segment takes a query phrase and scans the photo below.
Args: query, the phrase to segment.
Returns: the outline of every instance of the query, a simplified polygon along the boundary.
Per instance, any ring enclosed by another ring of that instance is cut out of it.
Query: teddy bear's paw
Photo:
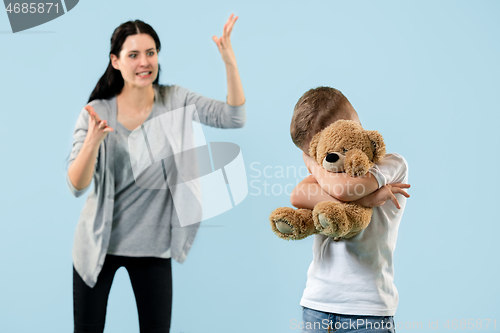
[[[281,207],[272,212],[269,218],[273,232],[280,238],[288,240],[297,240],[302,239],[312,234],[317,232],[312,219],[311,210],[301,209],[295,209],[288,207]]]
[[[286,234],[292,234],[293,232],[293,228],[291,224],[285,219],[276,219],[275,222],[276,227],[281,233]]]
[[[321,231],[319,232],[322,234],[327,235],[330,237],[339,237],[337,224],[325,214],[321,213],[318,213],[316,217],[315,222],[317,221],[316,226],[316,228]]]
[[[279,237],[287,240],[294,239],[298,236],[297,233],[297,221],[296,214],[294,209],[289,207],[282,207],[277,209],[272,212],[269,218],[273,232]]]
[[[313,211],[313,219],[316,227],[319,231],[322,234],[332,238],[344,236],[348,231],[348,223],[343,204],[329,201],[325,202],[318,203],[315,207]]]
[[[319,212],[318,217],[319,222],[323,228],[324,229],[326,229],[332,226],[332,221],[327,218],[328,217],[324,215],[326,214],[320,213]]]
[[[364,176],[368,171],[369,170],[369,166],[362,164],[356,164],[351,162],[347,165],[346,166],[346,172],[350,175],[354,177]]]
[[[366,174],[371,166],[371,164],[367,156],[361,150],[357,149],[353,149],[347,153],[345,163],[345,172],[354,177],[362,176]]]
[[[364,166],[356,166],[352,168],[352,172],[353,176],[357,177],[365,175],[368,171],[369,168],[368,168]]]

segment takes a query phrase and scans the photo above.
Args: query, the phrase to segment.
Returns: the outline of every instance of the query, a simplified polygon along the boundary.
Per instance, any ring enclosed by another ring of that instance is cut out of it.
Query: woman
[[[69,158],[67,179],[70,190],[77,197],[83,194],[94,179],[94,189],[89,194],[76,228],[72,255],[73,261],[74,332],[103,332],[108,297],[115,272],[121,265],[126,268],[130,277],[137,304],[141,332],[169,332],[172,300],[171,257],[182,263],[192,244],[199,224],[180,227],[170,192],[163,189],[147,189],[136,184],[130,161],[127,140],[128,136],[145,122],[166,112],[185,107],[181,120],[181,124],[190,124],[195,120],[214,127],[236,128],[244,125],[246,117],[244,104],[245,100],[235,58],[230,41],[230,35],[236,19],[232,14],[224,26],[222,38],[213,37],[225,64],[228,84],[227,103],[207,98],[176,85],[166,86],[159,85],[158,53],[161,47],[157,34],[149,25],[139,20],[126,22],[115,29],[111,39],[110,63],[90,96],[88,105],[81,111],[75,128],[73,147]],[[181,126],[172,121],[166,131],[181,145],[193,139],[192,126]],[[194,104],[195,108],[186,107]]]

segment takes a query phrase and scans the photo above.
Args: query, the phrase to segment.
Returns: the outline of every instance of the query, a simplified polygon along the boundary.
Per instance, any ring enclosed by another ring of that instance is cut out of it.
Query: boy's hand
[[[355,201],[357,203],[365,207],[378,207],[383,205],[386,201],[390,199],[397,208],[401,209],[398,201],[394,194],[398,193],[401,194],[407,198],[411,196],[402,188],[409,188],[411,184],[397,183],[393,184],[387,184],[371,194]]]

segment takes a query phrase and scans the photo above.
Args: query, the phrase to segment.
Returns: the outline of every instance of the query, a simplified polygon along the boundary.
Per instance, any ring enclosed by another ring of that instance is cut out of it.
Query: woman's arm
[[[89,114],[88,121],[88,126],[85,138],[77,155],[68,168],[68,176],[71,183],[77,192],[89,186],[93,176],[96,161],[100,144],[104,139],[108,132],[113,131],[113,129],[106,124],[106,120],[101,121],[91,105],[85,106],[85,108]],[[79,129],[85,132],[84,128]]]
[[[227,103],[232,106],[238,106],[245,103],[245,98],[241,81],[238,70],[235,56],[231,45],[230,38],[233,26],[238,18],[231,14],[223,29],[223,33],[222,37],[213,36],[212,38],[216,44],[219,50],[226,67],[227,83],[228,88]]]
[[[76,158],[71,164],[68,169],[68,173],[69,179],[76,190],[79,191],[89,186],[93,176],[96,160],[98,153],[99,146],[95,147],[88,143],[89,142],[84,142]]]
[[[230,35],[236,19],[232,14],[224,26],[223,36],[219,38],[215,36],[212,38],[217,45],[225,65],[226,69],[228,89],[227,102],[221,101],[206,97],[185,88],[178,86],[175,87],[178,98],[184,107],[194,104],[196,108],[193,114],[193,120],[212,127],[223,128],[240,128],[244,126],[246,122],[246,117],[245,98],[236,62],[236,59],[230,41]]]

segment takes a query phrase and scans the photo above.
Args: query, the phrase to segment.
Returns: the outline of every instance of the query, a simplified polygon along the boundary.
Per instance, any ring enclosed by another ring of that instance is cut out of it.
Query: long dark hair
[[[157,51],[159,52],[161,48],[161,44],[158,35],[152,27],[143,21],[137,20],[125,22],[115,29],[111,38],[111,44],[110,55],[113,54],[118,57],[123,45],[123,44],[128,36],[142,33],[150,35],[154,39]],[[124,81],[120,71],[113,68],[110,60],[107,69],[100,79],[89,97],[88,103],[96,99],[109,99],[119,94],[124,86]],[[158,63],[158,74],[153,84],[153,85],[159,86],[160,67]]]

